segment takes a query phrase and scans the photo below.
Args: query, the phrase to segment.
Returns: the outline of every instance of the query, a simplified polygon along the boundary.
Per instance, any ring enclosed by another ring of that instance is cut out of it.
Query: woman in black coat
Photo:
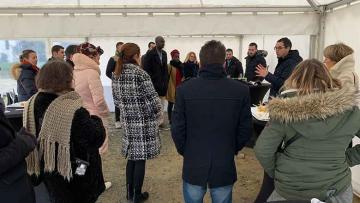
[[[196,55],[194,52],[189,52],[187,55],[185,60],[183,64],[183,74],[184,80],[187,80],[191,78],[195,78],[198,77],[199,69],[199,64],[197,60]]]
[[[33,187],[30,182],[27,175],[26,170],[26,166],[25,157],[35,148],[36,142],[33,136],[28,133],[22,128],[17,134],[15,131],[7,120],[4,115],[4,109],[0,101],[0,123],[0,194],[1,202],[22,203],[35,203],[35,199]]]
[[[38,161],[40,168],[37,184],[44,183],[48,192],[42,191],[36,193],[36,197],[49,196],[51,202],[72,203],[82,202],[85,203],[94,203],[105,188],[102,170],[101,159],[98,148],[103,144],[105,137],[105,130],[100,118],[96,116],[90,116],[89,112],[81,106],[81,98],[76,92],[72,91],[72,79],[73,81],[72,68],[65,62],[55,60],[46,64],[40,71],[36,83],[40,91],[30,99],[28,104],[25,108],[25,114],[26,116],[24,124],[30,132],[35,131],[40,146],[37,151],[43,155]],[[37,172],[36,167],[32,167],[32,162],[28,162],[29,170],[32,175]],[[69,167],[66,168],[68,173],[64,173],[64,167],[61,163],[62,158]],[[87,165],[86,169],[82,175],[80,167],[81,163]],[[55,139],[62,139],[60,137],[71,142],[53,141]],[[55,150],[50,146],[57,145]],[[68,154],[63,151],[69,148]],[[62,131],[67,127],[70,131]],[[50,135],[49,131],[53,132],[54,136]],[[47,142],[53,142],[48,147]],[[67,110],[71,114],[64,114]],[[30,154],[29,159],[30,161],[33,154]],[[53,162],[55,162],[53,169],[51,166]],[[67,118],[63,115],[71,115]],[[55,160],[48,160],[52,159],[54,154]]]

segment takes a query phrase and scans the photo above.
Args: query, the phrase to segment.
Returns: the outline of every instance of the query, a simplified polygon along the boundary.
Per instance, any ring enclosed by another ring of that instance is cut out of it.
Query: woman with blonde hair
[[[340,80],[343,86],[349,85],[354,86],[357,90],[359,87],[359,80],[358,76],[355,72],[354,50],[350,47],[343,43],[338,43],[326,47],[323,52],[324,56],[324,63],[330,72],[333,77]]]
[[[335,203],[351,203],[353,198],[351,184],[351,174],[349,166],[360,164],[360,145],[347,149],[349,141],[355,136],[359,136],[360,109],[356,106],[355,95],[355,88],[341,88],[341,83],[337,80],[332,78],[331,74],[321,62],[315,59],[310,59],[302,62],[297,66],[291,76],[286,80],[281,97],[272,99],[268,106],[270,118],[269,122],[258,139],[255,148],[256,157],[264,168],[267,174],[275,180],[275,190],[267,201],[294,200],[311,200],[311,198],[317,198],[323,201]]]
[[[140,68],[140,50],[139,46],[133,43],[125,43],[120,50],[117,65],[113,74],[112,83],[114,102],[120,110],[121,121],[125,131],[122,141],[123,141],[121,150],[124,157],[128,159],[126,167],[126,171],[127,199],[137,203],[145,201],[150,195],[146,192],[142,192],[142,188],[145,172],[145,164],[146,160],[152,159],[158,156],[160,152],[159,121],[161,113],[161,105],[159,97],[155,90],[150,77],[144,70]]]
[[[199,69],[199,63],[197,60],[197,58],[195,52],[192,51],[188,53],[185,59],[184,64],[183,72],[183,76],[185,80],[192,78],[198,77]]]

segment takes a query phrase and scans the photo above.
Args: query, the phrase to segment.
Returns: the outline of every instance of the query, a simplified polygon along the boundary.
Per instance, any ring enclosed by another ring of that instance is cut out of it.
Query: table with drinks
[[[8,92],[1,95],[1,99],[2,99],[5,105],[5,109],[4,113],[5,117],[9,120],[10,123],[17,132],[23,125],[23,111],[25,103],[26,102],[17,102],[17,98],[15,93],[13,92]]]

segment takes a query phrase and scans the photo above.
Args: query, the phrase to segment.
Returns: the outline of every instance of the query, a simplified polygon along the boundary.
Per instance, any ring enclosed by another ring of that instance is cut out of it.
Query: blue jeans
[[[204,187],[190,184],[184,181],[183,184],[183,192],[185,203],[203,203],[203,199],[208,188]],[[229,185],[227,186],[214,188],[210,188],[210,193],[212,201],[212,203],[232,203],[232,191],[233,185]]]

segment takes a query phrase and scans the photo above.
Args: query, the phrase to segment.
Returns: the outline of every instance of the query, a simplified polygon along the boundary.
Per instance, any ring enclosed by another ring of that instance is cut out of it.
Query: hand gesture
[[[257,65],[255,73],[256,73],[256,76],[259,76],[265,78],[269,72],[268,71],[263,65],[259,64],[260,65]]]

